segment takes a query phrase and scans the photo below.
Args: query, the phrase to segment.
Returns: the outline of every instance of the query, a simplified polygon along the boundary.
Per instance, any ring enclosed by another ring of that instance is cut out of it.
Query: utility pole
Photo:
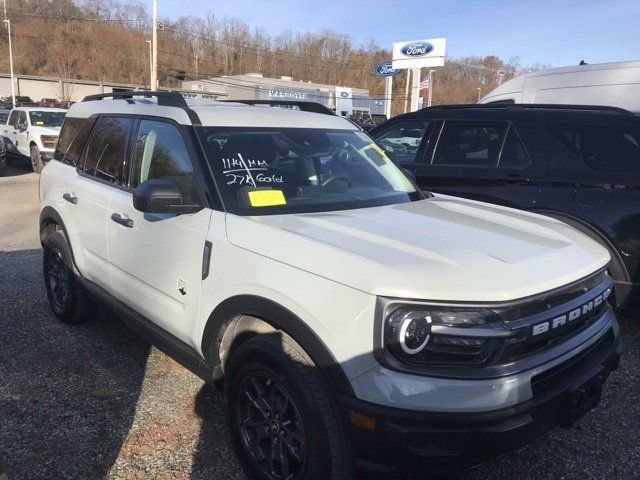
[[[148,49],[149,65],[149,90],[153,90],[151,83],[151,79],[153,75],[153,58],[152,45],[152,41],[150,40],[146,40],[145,43],[148,44],[149,50]]]
[[[15,109],[16,104],[15,101],[15,83],[13,65],[12,47],[11,30],[10,21],[7,17],[6,8],[6,0],[3,0],[4,14],[4,23],[6,24],[8,32],[9,59],[10,67],[10,75],[12,98],[12,105]]]
[[[481,87],[479,87],[477,88],[478,96],[478,103],[480,103],[481,97]]]
[[[153,10],[152,33],[152,58],[151,79],[151,83],[150,88],[153,92],[158,89],[158,75],[157,52],[157,32],[158,24],[157,20],[158,14],[158,0],[153,0]]]
[[[504,73],[501,71],[499,71],[498,74],[498,85],[500,86],[502,84],[504,76]]]

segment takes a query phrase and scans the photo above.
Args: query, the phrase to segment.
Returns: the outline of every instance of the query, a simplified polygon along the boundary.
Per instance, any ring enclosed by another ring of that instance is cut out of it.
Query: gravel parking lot
[[[130,332],[108,312],[98,309],[88,323],[75,328],[58,323],[48,309],[41,277],[41,251],[37,234],[37,175],[27,172],[26,167],[11,166],[7,177],[0,178],[0,456],[7,460],[9,479],[226,479],[243,478],[225,437],[220,395],[195,376]],[[586,416],[574,430],[557,430],[524,449],[489,463],[468,474],[470,479],[638,479],[640,459],[640,314],[626,313],[621,318],[626,346],[622,366],[609,380],[601,406]]]

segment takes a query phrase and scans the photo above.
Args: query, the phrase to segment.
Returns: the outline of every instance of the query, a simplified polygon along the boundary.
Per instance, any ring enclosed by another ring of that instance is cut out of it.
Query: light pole
[[[478,103],[480,102],[481,98],[481,87],[479,87],[477,88],[478,96]]]
[[[12,98],[12,105],[15,109],[15,86],[13,64],[12,49],[11,30],[10,21],[7,17],[6,10],[6,0],[3,0],[4,14],[4,23],[6,24],[8,32],[9,59],[10,67],[11,86]]]
[[[158,0],[153,0],[153,10],[152,33],[152,53],[151,82],[150,89],[153,91],[157,90],[158,86],[158,80],[157,76],[158,72],[157,67],[157,30],[158,4]]]
[[[153,75],[153,59],[152,44],[151,40],[146,40],[145,43],[148,44],[149,50],[148,49],[149,59],[149,90],[153,90],[151,83]]]
[[[428,101],[428,105],[426,106],[431,107],[432,105],[432,97],[434,81],[434,76],[435,70],[431,69],[430,71],[429,69],[429,80]]]

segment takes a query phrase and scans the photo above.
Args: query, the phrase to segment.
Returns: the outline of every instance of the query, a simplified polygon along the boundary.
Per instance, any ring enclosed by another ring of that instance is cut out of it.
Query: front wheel
[[[41,154],[37,145],[32,145],[30,148],[30,156],[32,168],[34,172],[39,174],[43,170],[44,166],[42,159]]]
[[[233,352],[226,367],[224,388],[227,425],[235,451],[249,478],[274,480],[287,479],[308,480],[345,479],[350,477],[351,456],[338,410],[317,368],[298,344],[290,336],[278,331],[273,333],[256,336],[243,343]]]

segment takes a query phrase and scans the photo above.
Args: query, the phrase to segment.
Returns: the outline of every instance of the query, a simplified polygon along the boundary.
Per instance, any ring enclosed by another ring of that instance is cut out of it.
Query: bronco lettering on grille
[[[532,326],[532,336],[539,335],[562,326],[575,320],[587,314],[607,300],[612,291],[611,288],[607,288],[604,292],[596,297],[592,300],[572,310],[567,313],[548,321],[542,322]]]

